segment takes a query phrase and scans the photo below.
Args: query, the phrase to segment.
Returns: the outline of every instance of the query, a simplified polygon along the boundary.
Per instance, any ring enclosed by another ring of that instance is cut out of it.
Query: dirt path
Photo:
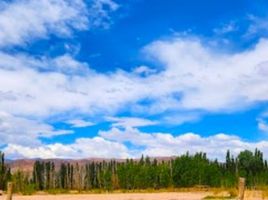
[[[261,191],[256,191],[252,190],[254,191],[246,191],[245,194],[245,200],[263,200],[262,193]],[[265,199],[267,200],[267,198]]]
[[[44,195],[22,196],[18,196],[14,195],[13,200],[200,200],[209,194],[204,192],[200,193],[194,192],[196,193],[189,193],[191,192],[184,193],[180,192],[180,193],[142,193],[120,194],[96,194],[74,195]],[[1,200],[6,198],[2,197],[0,197]]]

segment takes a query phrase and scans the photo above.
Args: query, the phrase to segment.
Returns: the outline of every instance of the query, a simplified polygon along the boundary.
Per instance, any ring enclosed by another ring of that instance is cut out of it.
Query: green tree
[[[11,179],[11,177],[10,168],[6,165],[5,161],[5,157],[4,152],[3,154],[0,150],[0,190],[2,190],[6,189],[6,187],[7,181]]]

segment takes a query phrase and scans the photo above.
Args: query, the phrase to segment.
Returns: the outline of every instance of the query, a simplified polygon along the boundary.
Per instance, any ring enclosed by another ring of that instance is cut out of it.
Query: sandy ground
[[[209,194],[207,193],[191,193],[189,192],[185,193],[179,192],[181,193],[142,193],[120,194],[96,194],[74,195],[44,195],[22,196],[13,195],[13,200],[200,200]],[[5,196],[1,196],[3,197],[0,197],[1,200],[5,200]]]
[[[125,193],[103,194],[84,194],[50,195],[39,195],[25,196],[15,195],[13,196],[13,200],[201,200],[205,197],[213,194],[213,192],[168,192],[164,193]],[[245,196],[245,200],[263,200],[262,193],[259,191],[246,191]],[[6,196],[0,196],[0,200],[6,200]],[[268,200],[266,197],[265,200]]]

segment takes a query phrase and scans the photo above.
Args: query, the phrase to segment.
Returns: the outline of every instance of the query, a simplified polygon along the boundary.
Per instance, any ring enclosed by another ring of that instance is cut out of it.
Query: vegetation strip
[[[62,162],[59,166],[55,166],[55,162],[38,160],[34,164],[33,169],[29,172],[18,170],[11,174],[10,169],[5,162],[3,153],[0,153],[1,158],[0,165],[0,189],[5,190],[8,181],[13,181],[14,185],[14,191],[18,193],[29,194],[39,191],[46,191],[52,193],[65,193],[75,191],[81,192],[86,191],[108,191],[119,190],[123,191],[134,190],[156,190],[166,188],[196,187],[205,190],[210,187],[216,187],[233,188],[237,186],[238,177],[245,177],[247,187],[256,187],[268,185],[268,170],[267,161],[263,159],[263,154],[258,150],[252,152],[247,150],[240,153],[237,157],[231,156],[229,150],[226,155],[226,161],[222,163],[215,160],[209,160],[204,152],[193,155],[186,154],[169,160],[163,161],[142,157],[139,161],[128,159],[124,162],[115,161],[89,162],[86,164],[71,164],[67,162]]]

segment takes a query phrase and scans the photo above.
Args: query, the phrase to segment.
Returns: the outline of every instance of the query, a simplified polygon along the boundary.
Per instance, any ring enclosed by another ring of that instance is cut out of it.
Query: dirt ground
[[[204,197],[209,196],[213,194],[213,192],[166,192],[162,193],[130,193],[98,194],[78,194],[56,195],[37,195],[27,196],[13,195],[13,200],[202,200]],[[245,196],[245,200],[263,200],[262,193],[259,191],[246,191]],[[0,200],[4,200],[7,198],[4,196],[0,196]],[[266,197],[265,200],[268,200]]]
[[[194,192],[196,193],[191,193],[189,192],[185,193],[179,192],[181,193],[147,193],[115,194],[96,194],[74,195],[43,195],[21,196],[14,195],[12,200],[200,200],[209,194],[204,192],[200,193]],[[5,200],[5,196],[1,196],[3,197],[0,197],[1,200]]]

